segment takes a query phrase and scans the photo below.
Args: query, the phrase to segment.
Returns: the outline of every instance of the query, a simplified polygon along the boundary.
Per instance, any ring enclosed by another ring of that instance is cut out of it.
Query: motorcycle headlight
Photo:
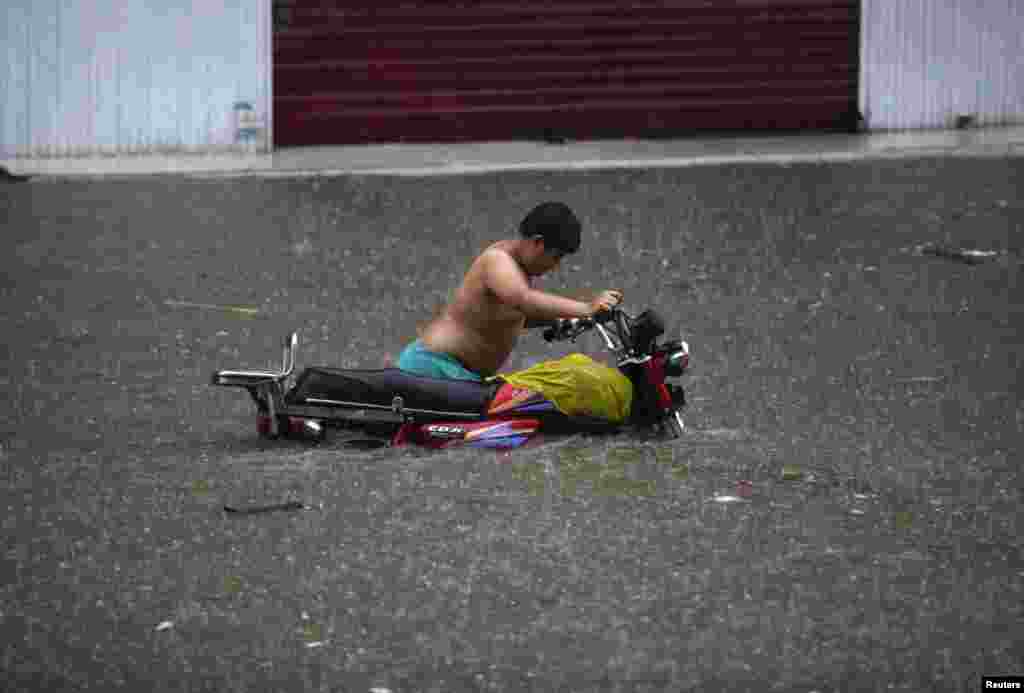
[[[687,369],[689,365],[689,351],[687,342],[681,342],[678,346],[668,353],[665,363],[665,375],[672,377],[677,377],[682,375]]]

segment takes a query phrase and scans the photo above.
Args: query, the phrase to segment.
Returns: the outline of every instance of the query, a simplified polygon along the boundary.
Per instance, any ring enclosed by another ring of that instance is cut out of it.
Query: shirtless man
[[[557,267],[564,256],[576,252],[580,245],[580,222],[565,204],[547,201],[533,209],[520,224],[520,238],[499,241],[486,248],[472,263],[454,297],[441,314],[427,325],[420,337],[405,348],[399,358],[398,367],[406,371],[425,376],[479,381],[496,373],[507,360],[522,329],[546,325],[559,318],[583,318],[616,306],[622,299],[622,292],[614,290],[604,291],[587,303],[544,292],[530,287],[531,278],[542,275]]]

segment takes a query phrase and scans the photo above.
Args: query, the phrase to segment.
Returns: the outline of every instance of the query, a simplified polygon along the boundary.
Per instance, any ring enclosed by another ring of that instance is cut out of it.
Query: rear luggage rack
[[[297,332],[292,332],[285,340],[283,347],[282,362],[282,367],[280,371],[257,370],[227,370],[215,371],[211,379],[212,384],[222,386],[250,387],[271,381],[280,383],[293,373],[295,362],[295,357],[298,341]]]
[[[211,378],[212,385],[228,387],[238,387],[246,389],[256,404],[259,413],[265,422],[265,434],[271,437],[276,437],[282,432],[278,415],[283,412],[284,383],[294,370],[298,339],[297,332],[292,332],[283,343],[282,366],[279,371],[259,370],[222,370],[214,372]]]
[[[218,370],[211,375],[211,383],[217,386],[242,388],[248,392],[256,405],[258,413],[258,429],[263,436],[272,438],[302,432],[318,437],[323,431],[323,424],[397,426],[419,420],[433,420],[441,417],[464,420],[477,420],[481,418],[480,412],[448,412],[408,406],[401,396],[394,396],[389,405],[311,397],[296,397],[295,391],[287,391],[286,382],[295,369],[298,340],[297,332],[293,332],[284,340],[281,370]]]

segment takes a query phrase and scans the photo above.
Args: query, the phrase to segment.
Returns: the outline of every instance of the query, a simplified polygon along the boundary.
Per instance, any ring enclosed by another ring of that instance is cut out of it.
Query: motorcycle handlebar
[[[542,334],[543,338],[546,342],[552,342],[563,338],[565,330],[562,319],[557,319],[553,326],[545,328]]]
[[[613,320],[616,308],[599,312],[588,318],[557,319],[554,325],[545,329],[543,333],[544,340],[548,342],[566,339],[572,333],[579,334],[592,328],[597,324],[604,324]]]

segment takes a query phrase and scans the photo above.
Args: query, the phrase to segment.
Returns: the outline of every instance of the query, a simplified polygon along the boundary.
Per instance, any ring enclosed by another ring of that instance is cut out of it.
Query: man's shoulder
[[[529,285],[529,278],[509,251],[504,247],[497,243],[483,250],[474,263],[471,273],[479,277],[485,286],[489,286],[494,281],[504,282],[513,281],[524,281]]]
[[[480,254],[477,259],[485,268],[496,270],[506,270],[514,268],[518,269],[518,266],[508,249],[496,243],[483,250]]]
[[[510,258],[512,257],[509,251],[509,242],[506,240],[499,240],[486,247],[480,254],[481,257],[487,255],[499,255]]]

